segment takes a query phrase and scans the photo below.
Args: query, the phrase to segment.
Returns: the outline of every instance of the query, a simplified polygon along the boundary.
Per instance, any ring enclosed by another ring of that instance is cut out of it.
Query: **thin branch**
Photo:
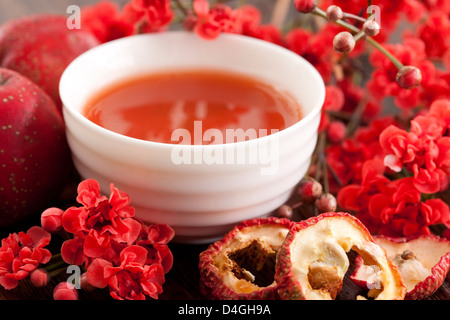
[[[394,56],[388,51],[379,43],[371,37],[366,37],[367,42],[368,42],[372,45],[387,57],[396,67],[399,71],[403,66],[403,64]],[[338,20],[334,22],[334,23],[341,26],[355,34],[360,34],[361,30],[353,25],[342,20]],[[326,14],[326,12],[317,7],[311,12],[314,14],[328,20]]]
[[[174,2],[177,8],[181,11],[184,16],[186,16],[190,13],[188,11],[184,5],[180,0],[174,0]]]
[[[352,19],[363,23],[366,22],[366,19],[357,15],[349,13],[343,13],[343,19]]]
[[[271,20],[271,24],[272,24],[279,29],[283,27],[285,20],[290,8],[291,0],[277,0],[274,7],[272,14]]]

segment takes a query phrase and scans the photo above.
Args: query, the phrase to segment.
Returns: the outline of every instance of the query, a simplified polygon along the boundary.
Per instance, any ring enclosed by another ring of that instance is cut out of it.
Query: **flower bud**
[[[88,282],[86,271],[85,273],[84,272],[80,277],[80,285],[81,289],[87,292],[89,292],[94,290],[97,289]]]
[[[337,208],[337,201],[335,197],[335,196],[330,193],[325,193],[320,196],[315,202],[315,207],[318,209],[319,213],[331,212],[335,212]]]
[[[42,287],[46,286],[49,282],[49,276],[47,272],[43,269],[35,269],[30,275],[30,280],[33,285],[37,287]]]
[[[312,11],[316,6],[316,1],[314,0],[294,0],[294,5],[297,11],[304,13],[308,13]]]
[[[282,206],[278,208],[277,212],[277,216],[280,218],[282,218],[291,219],[293,214],[293,210],[291,206],[287,205],[282,205]]]
[[[192,11],[189,11],[186,17],[183,22],[183,26],[186,31],[193,31],[196,24],[197,24],[198,20],[197,16],[194,15]]]
[[[363,25],[362,29],[364,33],[368,36],[375,36],[379,33],[380,29],[380,25],[373,19],[368,19]]]
[[[346,133],[346,128],[345,124],[341,121],[333,121],[328,125],[327,132],[327,136],[328,140],[332,143],[338,143],[342,141],[345,137]]]
[[[53,295],[54,300],[78,300],[78,292],[74,285],[66,281],[60,283],[54,288]]]
[[[58,208],[49,208],[44,211],[41,215],[41,225],[43,229],[49,232],[55,232],[62,228],[62,222],[61,218],[64,211]]]
[[[411,89],[416,87],[421,84],[422,78],[421,71],[417,68],[413,66],[403,66],[399,71],[396,76],[396,80],[400,87],[404,88],[405,89]]]
[[[337,34],[334,38],[333,43],[334,49],[338,52],[345,54],[350,53],[354,48],[356,43],[354,38],[352,34],[349,32],[345,31]]]
[[[326,12],[326,17],[327,15],[328,20],[334,22],[343,18],[344,15],[342,10],[339,6],[335,5],[330,5],[332,6],[329,6]]]
[[[322,194],[323,190],[322,185],[316,180],[310,177],[306,177],[301,180],[301,181],[298,188],[297,193],[301,202],[307,204],[311,204]]]

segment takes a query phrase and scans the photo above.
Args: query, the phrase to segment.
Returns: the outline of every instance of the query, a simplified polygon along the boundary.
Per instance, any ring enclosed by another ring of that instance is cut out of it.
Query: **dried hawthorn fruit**
[[[277,255],[277,266],[275,279],[278,284],[278,292],[281,299],[292,300],[324,300],[335,299],[342,287],[344,277],[350,264],[347,254],[350,250],[354,250],[363,257],[367,264],[376,266],[382,275],[380,283],[368,292],[368,297],[381,300],[403,299],[406,292],[406,288],[398,270],[388,258],[384,250],[374,242],[371,235],[363,224],[356,218],[346,213],[340,212],[329,212],[297,223],[290,230]]]
[[[387,253],[388,258],[394,263],[400,272],[407,289],[405,299],[410,300],[424,299],[434,293],[442,284],[445,280],[450,268],[450,243],[447,239],[432,235],[394,238],[380,235],[373,237],[375,242],[383,248]],[[357,284],[362,287],[366,287],[372,285],[374,281],[377,281],[377,276],[372,269],[364,263],[359,255],[355,260],[355,270],[353,274],[350,278]]]
[[[287,219],[272,217],[247,220],[236,226],[222,239],[210,245],[205,251],[201,252],[199,257],[200,287],[202,295],[207,299],[222,300],[265,300],[278,299],[277,285],[274,279],[276,255],[287,233],[294,223]]]

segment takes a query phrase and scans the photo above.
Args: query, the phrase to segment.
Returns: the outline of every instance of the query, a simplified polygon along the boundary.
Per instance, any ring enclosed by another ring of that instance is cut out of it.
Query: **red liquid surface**
[[[219,71],[205,70],[207,71],[186,71],[159,73],[133,78],[108,87],[96,94],[86,105],[84,111],[85,117],[102,127],[120,134],[139,139],[157,142],[178,144],[181,140],[172,138],[174,131],[182,129],[190,133],[191,140],[182,139],[184,144],[209,144],[209,141],[199,141],[199,127],[202,135],[209,129],[214,129],[223,134],[223,141],[215,141],[215,143],[226,143],[227,130],[253,130],[259,134],[263,128],[270,134],[272,130],[282,130],[298,122],[301,118],[300,106],[288,93],[278,91],[270,85],[250,77]]]

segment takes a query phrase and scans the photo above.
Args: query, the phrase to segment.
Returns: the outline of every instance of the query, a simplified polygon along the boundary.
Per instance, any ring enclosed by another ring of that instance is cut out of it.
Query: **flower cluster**
[[[379,144],[383,151],[382,158],[378,158],[383,167],[379,175],[388,171],[399,173],[401,177],[387,183],[371,182],[370,185],[384,186],[377,190],[386,197],[378,195],[367,202],[369,213],[388,226],[382,228],[382,233],[391,233],[395,230],[394,235],[405,235],[426,234],[430,232],[427,226],[435,224],[443,224],[450,227],[450,215],[448,205],[435,195],[448,189],[449,181],[449,168],[448,163],[450,146],[448,132],[448,126],[450,107],[450,100],[435,100],[426,113],[415,116],[410,122],[410,130],[405,130],[391,124],[380,133]],[[354,191],[355,186],[349,186],[341,189],[340,196],[344,207],[352,207],[358,197],[351,196],[347,193]],[[402,222],[393,223],[389,220],[399,218]],[[422,200],[422,194],[432,198],[425,201]],[[388,207],[396,207],[392,212]],[[386,227],[394,229],[388,232]],[[363,184],[356,189],[361,190]],[[407,207],[411,206],[415,209],[411,210]],[[382,180],[388,179],[383,175]],[[389,204],[385,203],[388,198]],[[365,165],[370,166],[369,162]]]
[[[34,273],[41,264],[45,264],[50,260],[52,256],[49,250],[45,248],[50,242],[51,238],[50,233],[37,226],[33,226],[26,232],[13,233],[1,241],[0,254],[0,285],[9,290],[17,287],[19,281]]]
[[[131,206],[128,194],[111,184],[109,197],[102,195],[98,181],[88,178],[78,184],[76,201],[82,206],[72,206],[65,210],[51,207],[41,214],[41,227],[34,226],[26,233],[12,234],[2,241],[0,252],[0,285],[7,289],[11,289],[17,286],[19,280],[30,276],[32,283],[38,286],[47,284],[49,276],[45,269],[38,268],[40,264],[46,264],[52,257],[50,251],[44,248],[51,241],[51,233],[61,234],[70,239],[63,241],[59,255],[65,264],[78,266],[85,270],[83,286],[102,288],[108,287],[111,295],[115,299],[143,300],[149,297],[156,299],[163,292],[162,287],[165,281],[165,274],[171,270],[173,263],[173,257],[168,244],[174,236],[174,230],[168,225],[145,225],[134,217],[135,209]],[[54,299],[73,299],[78,297],[74,284],[64,282],[55,288]]]
[[[237,33],[261,39],[275,43],[280,44],[282,37],[281,31],[273,25],[269,24],[261,24],[262,18],[261,12],[256,7],[249,5],[245,5],[239,8],[233,9],[229,6],[219,3],[211,7],[208,0],[193,0],[193,10],[189,14],[188,20],[191,24],[184,26],[188,29],[191,29],[204,39],[216,39],[222,32],[231,33]]]
[[[442,200],[438,198],[422,201],[421,192],[414,187],[413,179],[409,177],[393,180],[385,176],[385,167],[382,160],[377,158],[364,162],[362,170],[361,183],[346,186],[339,191],[338,202],[340,206],[351,211],[357,212],[357,216],[368,228],[374,234],[382,234],[396,237],[401,236],[413,236],[431,233],[429,227],[436,224],[444,224],[450,228],[450,211],[447,204]]]
[[[174,16],[170,0],[131,0],[125,4],[123,8],[119,8],[118,4],[108,1],[102,1],[94,5],[84,7],[81,16],[81,20],[82,28],[93,33],[98,39],[102,43],[128,36],[135,34],[162,31],[166,29],[173,20]]]
[[[360,172],[360,177],[353,176],[343,181],[350,184],[338,190],[338,203],[342,208],[356,212],[358,217],[369,227],[372,232],[394,236],[409,236],[430,233],[429,226],[440,224],[450,227],[450,213],[448,204],[440,198],[439,194],[448,190],[450,172],[448,164],[450,146],[448,132],[450,109],[450,100],[444,99],[438,99],[433,102],[429,109],[418,114],[411,120],[408,129],[402,128],[400,124],[386,122],[372,139],[372,143],[366,143],[360,147],[366,147],[370,153],[358,151],[350,153],[345,145],[335,147],[337,154],[334,158],[332,152],[328,152],[328,157],[339,163],[343,163],[342,159],[354,155],[353,159],[344,164],[343,168],[351,175],[355,172]],[[335,171],[340,173],[339,168],[335,166]],[[351,169],[356,164],[361,167]]]
[[[320,70],[326,85],[326,97],[319,131],[326,139],[326,143],[319,144],[316,152],[318,161],[314,162],[309,173],[322,181],[325,189],[336,195],[339,208],[353,213],[364,222],[373,234],[385,234],[391,236],[407,236],[427,234],[435,231],[447,236],[450,225],[450,210],[446,201],[449,184],[449,168],[448,115],[450,104],[449,89],[449,4],[426,1],[378,1],[376,5],[379,28],[374,32],[367,23],[373,10],[364,0],[346,1],[333,0],[313,1],[293,1],[300,14],[314,15],[328,20],[329,24],[317,26],[313,32],[300,27],[289,31],[286,43],[291,43],[294,36],[299,38],[297,48],[291,45],[285,46],[303,56]],[[404,19],[415,24],[400,36],[397,43],[388,42],[392,34]],[[315,47],[315,53],[301,51],[309,46],[309,39],[320,38],[329,46],[323,49],[323,43]]]
[[[68,264],[82,265],[87,269],[86,278],[88,283],[95,287],[103,288],[109,285],[111,296],[117,299],[143,299],[147,296],[156,299],[161,292],[166,273],[171,269],[173,261],[172,254],[167,245],[174,235],[174,230],[167,225],[153,225],[147,226],[134,218],[134,209],[130,204],[130,200],[128,194],[118,189],[111,183],[109,199],[101,194],[98,182],[92,179],[88,179],[79,183],[77,201],[82,207],[71,207],[63,212],[56,209],[60,215],[60,228],[72,235],[71,239],[64,242],[61,248],[62,259]],[[42,215],[42,224],[44,229],[49,223],[53,231],[55,228],[55,214],[50,220],[47,215]]]
[[[423,115],[418,115],[412,119],[409,132],[394,126],[387,127],[380,135],[380,144],[385,154],[384,161],[385,166],[396,172],[401,172],[404,168],[413,175],[412,180],[415,188],[422,193],[431,194],[444,191],[448,188],[450,171],[450,136],[448,136],[448,130],[450,123],[450,100],[437,100],[432,103],[428,112]]]
[[[98,182],[91,179],[80,182],[78,189],[78,195],[76,199],[78,203],[83,205],[80,207],[71,207],[61,213],[61,227],[67,232],[74,235],[72,239],[65,241],[62,246],[61,251],[62,257],[66,263],[78,265],[84,264],[87,268],[93,259],[105,256],[116,257],[116,252],[123,245],[130,245],[135,242],[140,233],[141,227],[141,223],[133,218],[134,214],[134,209],[130,204],[129,198],[127,194],[111,185],[111,193],[109,198],[101,194]],[[43,216],[42,226],[46,226],[45,216]]]

